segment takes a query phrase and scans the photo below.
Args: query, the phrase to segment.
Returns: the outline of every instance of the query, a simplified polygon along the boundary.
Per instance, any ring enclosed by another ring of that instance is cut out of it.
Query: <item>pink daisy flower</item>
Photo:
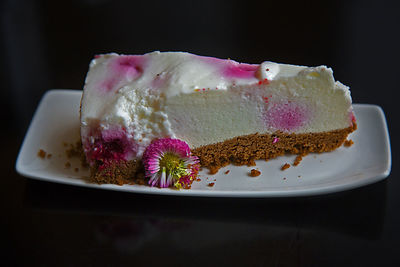
[[[145,174],[148,179],[149,177],[149,185],[153,186],[168,187],[172,185],[178,188],[190,188],[191,184],[197,175],[200,165],[199,160],[196,156],[192,156],[189,146],[183,141],[177,139],[167,138],[159,139],[151,143],[146,149],[142,158],[145,169]]]

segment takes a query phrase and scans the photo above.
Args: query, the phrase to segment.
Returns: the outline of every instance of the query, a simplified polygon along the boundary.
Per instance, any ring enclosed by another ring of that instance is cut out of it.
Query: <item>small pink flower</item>
[[[196,156],[192,156],[189,146],[183,141],[177,139],[167,138],[159,139],[151,143],[146,149],[142,158],[145,169],[145,174],[148,179],[151,186],[169,187],[173,185],[178,188],[188,188],[197,175],[199,168],[199,160]]]

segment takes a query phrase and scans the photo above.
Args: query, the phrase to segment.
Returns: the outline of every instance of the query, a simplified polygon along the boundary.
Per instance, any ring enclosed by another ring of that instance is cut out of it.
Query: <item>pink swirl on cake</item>
[[[248,64],[238,63],[234,61],[227,61],[224,67],[222,72],[225,77],[232,78],[241,78],[246,79],[253,78],[256,76],[256,72],[259,67],[258,65],[254,65]]]
[[[84,144],[85,151],[87,158],[91,164],[97,161],[101,165],[105,166],[112,162],[117,161],[124,160],[128,160],[137,155],[138,146],[136,143],[131,141],[126,131],[123,127],[118,126],[114,126],[104,130],[97,129],[93,129]],[[92,137],[95,142],[89,142]]]
[[[309,120],[311,116],[311,112],[310,108],[303,104],[296,102],[288,101],[281,103],[275,103],[271,104],[265,113],[264,118],[268,127],[272,127],[273,129],[282,131],[286,132],[293,131],[297,130],[306,124]]]
[[[117,74],[119,74],[123,76],[128,80],[134,80],[141,76],[144,70],[145,60],[144,56],[138,56],[132,55],[134,56],[121,56],[117,58],[116,59],[111,66],[113,72]]]
[[[350,124],[353,125],[356,123],[356,118],[352,109],[349,111],[348,117],[349,117]]]
[[[208,64],[216,66],[218,70],[219,69],[222,76],[229,79],[239,78],[244,79],[250,79],[256,77],[256,73],[259,67],[259,64],[251,64],[239,63],[233,60],[227,59],[223,59],[208,57],[204,57],[196,56],[200,59],[208,63]]]
[[[106,92],[110,92],[120,88],[122,84],[133,81],[139,78],[143,74],[146,64],[146,58],[143,56],[120,56],[111,61],[108,66],[109,70],[108,74],[104,80],[100,82],[99,88]]]

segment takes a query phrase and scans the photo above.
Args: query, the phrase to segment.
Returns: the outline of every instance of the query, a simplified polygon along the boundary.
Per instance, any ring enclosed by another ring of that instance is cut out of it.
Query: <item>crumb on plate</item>
[[[353,145],[354,144],[353,140],[349,139],[350,140],[346,140],[344,143],[344,146],[347,147],[349,147]]]
[[[256,166],[256,162],[253,160],[249,160],[248,164],[247,165],[248,167],[255,166]]]
[[[37,154],[37,156],[43,159],[45,158],[47,153],[42,149],[40,149]]]
[[[256,169],[252,169],[250,173],[251,178],[252,177],[256,177],[260,175],[262,173],[260,171]]]
[[[282,171],[287,169],[290,168],[291,165],[287,163],[285,163],[281,168]]]

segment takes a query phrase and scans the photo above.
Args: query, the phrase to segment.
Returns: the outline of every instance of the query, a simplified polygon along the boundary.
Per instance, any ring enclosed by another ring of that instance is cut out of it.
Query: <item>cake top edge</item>
[[[225,59],[211,56],[205,56],[193,54],[188,52],[178,51],[156,51],[150,52],[143,54],[128,54],[112,52],[106,53],[100,53],[95,55],[90,65],[95,65],[97,60],[101,58],[124,57],[140,57],[144,58],[149,57],[154,57],[161,56],[166,57],[187,58],[191,58],[192,60],[196,60],[208,62],[211,66],[213,62],[215,65],[222,64],[226,64],[237,65],[241,67],[246,70],[245,66],[249,67],[249,71],[253,70],[250,66],[254,68],[258,68],[262,65],[269,66],[267,65],[276,64],[284,69],[280,70],[283,72],[282,76],[294,76],[300,71],[307,68],[316,68],[320,67],[333,70],[325,65],[308,66],[291,64],[282,62],[266,61],[259,63],[245,63],[229,58]]]
[[[161,91],[168,96],[173,96],[182,93],[191,93],[197,90],[211,89],[220,90],[226,90],[233,86],[249,85],[297,76],[302,74],[306,75],[312,72],[324,72],[331,77],[333,83],[333,73],[332,69],[325,66],[310,67],[304,66],[277,63],[269,61],[265,61],[260,64],[254,64],[240,63],[231,59],[223,59],[206,56],[201,56],[185,52],[165,52],[155,51],[141,55],[129,55],[113,53],[99,54],[94,57],[90,64],[90,68],[85,83],[85,87],[91,87],[92,81],[99,80],[99,77],[104,77],[104,81],[100,84],[96,84],[96,88],[101,92],[115,92],[126,86],[132,87],[142,90],[153,89]]]

